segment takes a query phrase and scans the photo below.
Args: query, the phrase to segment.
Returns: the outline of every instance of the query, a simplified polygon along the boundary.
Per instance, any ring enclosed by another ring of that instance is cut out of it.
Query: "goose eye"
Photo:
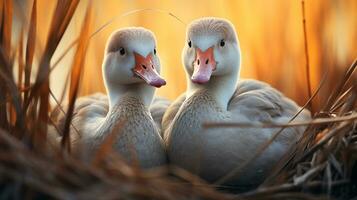
[[[192,43],[193,42],[189,41],[188,44],[188,45],[191,49],[192,46]]]
[[[220,42],[220,46],[223,47],[225,46],[225,41],[222,39]]]
[[[119,50],[120,54],[120,55],[124,55],[126,53],[125,49],[121,47]]]
[[[154,48],[154,55],[156,55],[156,48]]]

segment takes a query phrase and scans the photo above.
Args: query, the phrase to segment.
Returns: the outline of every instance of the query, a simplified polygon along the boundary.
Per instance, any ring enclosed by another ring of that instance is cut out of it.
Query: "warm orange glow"
[[[252,78],[268,82],[290,97],[302,104],[306,101],[307,97],[304,45],[302,23],[301,4],[300,0],[291,1],[281,0],[271,0],[267,1],[255,0],[235,0],[219,1],[209,0],[191,1],[187,0],[181,1],[149,1],[141,0],[135,1],[108,0],[104,1],[93,1],[95,27],[99,27],[107,21],[128,11],[143,8],[149,8],[169,11],[187,23],[194,19],[205,16],[213,16],[227,18],[235,25],[240,41],[242,52],[241,78]],[[321,77],[328,68],[330,69],[328,83],[323,89],[322,94],[328,94],[342,72],[353,60],[357,55],[357,0],[333,1],[315,0],[305,2],[312,84],[312,88],[316,89]],[[168,84],[158,90],[157,94],[173,99],[186,90],[186,79],[181,62],[181,51],[185,41],[185,26],[174,18],[165,13],[152,11],[145,11],[119,18],[92,38],[87,57],[81,92],[82,95],[104,90],[101,74],[101,64],[106,40],[111,32],[121,27],[130,26],[142,26],[152,30],[156,34],[158,43],[158,52],[161,58],[163,69],[163,74]],[[59,56],[72,41],[78,36],[85,10],[88,1],[82,1],[69,28],[70,32],[66,33],[55,58]],[[38,5],[39,15],[38,28],[39,36],[43,45],[45,38],[45,33],[52,15],[54,4],[47,0],[40,0]],[[59,97],[70,65],[72,53],[61,62],[59,67],[53,72],[51,86]]]

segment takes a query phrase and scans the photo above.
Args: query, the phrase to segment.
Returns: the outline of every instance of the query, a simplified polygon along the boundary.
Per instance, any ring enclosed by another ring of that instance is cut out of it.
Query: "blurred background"
[[[266,1],[256,0],[232,0],[228,1],[202,0],[193,1],[189,0],[174,1],[170,0],[154,0],[150,1],[142,0],[108,0],[104,1],[94,0],[93,4],[94,12],[94,30],[117,16],[111,24],[102,30],[92,38],[87,55],[84,74],[80,91],[80,95],[85,95],[97,92],[104,92],[101,70],[104,49],[106,41],[111,32],[119,28],[129,26],[142,26],[152,30],[156,35],[158,43],[157,48],[163,68],[162,74],[168,82],[166,86],[157,90],[157,94],[172,100],[186,90],[186,83],[184,71],[181,62],[181,51],[185,42],[185,30],[186,26],[167,13],[155,11],[144,11],[121,17],[119,16],[133,10],[147,8],[164,10],[173,14],[186,23],[194,19],[206,16],[212,16],[225,18],[229,20],[235,25],[240,42],[242,55],[241,78],[251,78],[267,82],[295,100],[301,105],[305,103],[308,98],[303,30],[301,1],[271,0]],[[357,0],[314,0],[305,2],[307,33],[309,51],[312,91],[316,89],[325,71],[329,71],[326,82],[313,105],[317,108],[340,78],[345,70],[357,56]],[[55,1],[39,0],[37,5],[38,13],[37,29],[39,41],[37,51],[45,44],[50,22],[55,5]],[[83,0],[80,4],[68,29],[54,57],[53,62],[63,53],[70,43],[79,36],[81,25],[88,1]],[[74,54],[74,48],[59,64],[57,68],[51,73],[51,87],[56,96],[60,97]],[[32,1],[18,1],[22,8],[27,19],[29,19]],[[35,55],[41,55],[39,51]]]

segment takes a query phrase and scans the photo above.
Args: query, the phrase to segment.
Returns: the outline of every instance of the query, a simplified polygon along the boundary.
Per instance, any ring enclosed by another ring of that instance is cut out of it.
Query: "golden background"
[[[223,1],[205,0],[192,1],[186,0],[180,1],[160,0],[148,1],[140,0],[136,1],[122,0],[93,0],[92,3],[94,16],[93,31],[113,18],[117,17],[113,22],[92,38],[87,55],[80,95],[84,95],[99,91],[104,91],[101,73],[101,64],[106,41],[111,32],[121,27],[132,26],[142,26],[152,30],[156,35],[158,44],[157,48],[161,59],[162,73],[168,84],[157,90],[157,95],[173,99],[186,90],[186,83],[184,71],[181,62],[181,51],[185,42],[185,30],[186,26],[167,13],[156,11],[143,11],[123,17],[118,17],[129,11],[146,8],[163,10],[172,13],[186,23],[194,19],[206,16],[212,16],[225,18],[229,20],[235,25],[240,42],[242,55],[241,78],[252,78],[268,82],[302,105],[307,99],[306,69],[302,17],[302,8],[300,0],[238,0]],[[329,93],[343,72],[352,62],[357,55],[357,0],[352,0],[311,0],[305,2],[312,89],[316,89],[325,71],[329,69],[328,78],[318,98],[325,98]],[[88,1],[82,1],[54,57],[58,58],[70,43],[78,37]],[[38,12],[38,36],[42,45],[44,44],[55,4],[55,1],[39,0],[37,6]],[[51,74],[51,87],[56,95],[60,96],[73,57],[74,49],[65,58]],[[31,11],[32,0],[24,6],[28,10],[27,16]],[[320,100],[313,103],[318,107]]]

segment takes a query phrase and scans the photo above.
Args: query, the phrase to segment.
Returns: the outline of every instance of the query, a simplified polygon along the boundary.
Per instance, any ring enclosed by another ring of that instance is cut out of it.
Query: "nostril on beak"
[[[154,68],[153,64],[152,66],[151,66],[153,70]]]
[[[143,63],[142,66],[144,69],[148,69],[147,68]]]
[[[200,64],[200,60],[198,58],[197,62],[198,66]]]
[[[205,63],[206,64],[210,63],[209,62],[209,59],[207,59]]]

